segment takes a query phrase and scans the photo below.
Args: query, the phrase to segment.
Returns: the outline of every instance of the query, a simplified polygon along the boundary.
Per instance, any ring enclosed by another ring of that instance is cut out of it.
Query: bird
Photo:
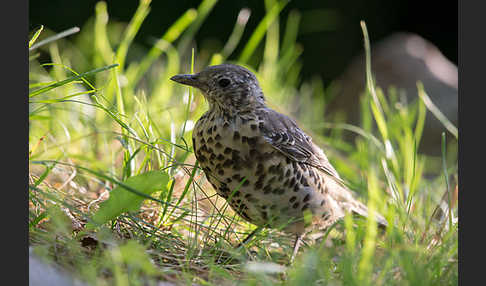
[[[170,77],[172,81],[199,89],[207,101],[210,108],[197,120],[192,133],[193,150],[198,163],[219,196],[223,197],[237,214],[247,221],[259,227],[278,228],[296,236],[290,261],[294,261],[305,234],[315,227],[325,230],[348,213],[368,217],[368,207],[354,197],[354,193],[345,184],[325,154],[297,124],[293,119],[268,107],[263,92],[255,75],[248,69],[237,64],[225,63],[206,67],[196,74],[180,74]],[[375,217],[379,225],[386,227],[388,223],[384,217],[377,213]],[[253,232],[244,241],[248,240]]]

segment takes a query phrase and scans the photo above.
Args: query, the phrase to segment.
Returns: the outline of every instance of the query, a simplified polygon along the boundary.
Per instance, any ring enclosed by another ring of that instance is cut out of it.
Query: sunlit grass
[[[326,88],[318,78],[300,82],[302,48],[296,41],[301,15],[293,10],[287,18],[283,38],[279,38],[280,12],[288,1],[264,1],[267,12],[246,43],[240,41],[251,11],[244,9],[235,17],[234,28],[222,50],[200,59],[205,52],[190,46],[199,28],[217,1],[204,0],[197,9],[186,10],[138,60],[131,60],[130,53],[140,50],[133,41],[150,10],[150,1],[141,1],[131,21],[125,24],[110,21],[105,2],[98,2],[92,18],[77,34],[52,34],[45,26],[34,31],[30,41],[29,126],[29,239],[35,253],[52,260],[71,271],[73,275],[94,285],[153,285],[160,280],[183,284],[221,285],[238,283],[245,285],[304,284],[375,285],[457,285],[457,152],[444,141],[442,157],[430,157],[417,153],[428,109],[441,119],[441,114],[429,102],[422,85],[418,84],[419,99],[409,104],[402,103],[394,90],[385,91],[374,85],[369,58],[369,43],[366,26],[362,23],[368,60],[366,74],[368,89],[361,97],[361,126],[349,126],[342,117],[329,118],[323,114],[329,100],[334,100],[331,86]],[[200,92],[173,84],[169,79],[173,74],[195,72],[207,65],[225,61],[246,65],[256,73],[270,106],[297,119],[301,125],[325,151],[332,163],[347,183],[369,207],[382,213],[391,225],[385,232],[378,230],[373,220],[355,220],[348,216],[326,234],[315,233],[316,240],[309,238],[292,266],[287,266],[292,249],[292,237],[277,230],[263,229],[243,248],[233,248],[256,227],[239,218],[208,184],[193,155],[191,134],[194,124],[208,107]],[[139,210],[126,212],[89,230],[85,227],[116,187],[146,198]],[[151,171],[168,174],[169,182],[155,192],[146,193],[129,179]],[[40,62],[32,55],[40,51],[50,56],[50,62]],[[347,131],[359,134],[354,142],[344,141],[343,136]],[[445,127],[452,133],[458,130],[442,117]],[[264,264],[249,264],[251,260]],[[263,45],[262,54],[256,52]]]

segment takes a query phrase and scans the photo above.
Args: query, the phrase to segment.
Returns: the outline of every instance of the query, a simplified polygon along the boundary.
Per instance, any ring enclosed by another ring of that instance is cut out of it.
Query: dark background
[[[400,0],[365,0],[292,1],[282,10],[280,32],[283,34],[288,13],[294,9],[301,12],[301,19],[298,42],[303,45],[304,51],[301,57],[303,64],[302,76],[306,78],[314,74],[319,74],[327,83],[341,74],[353,58],[363,50],[363,38],[359,20],[365,20],[370,36],[371,44],[397,31],[405,31],[417,33],[437,46],[447,58],[457,65],[458,57],[458,1],[443,1],[439,2]],[[238,48],[229,59],[234,60],[265,13],[264,0],[248,0],[236,1],[220,0],[205,20],[196,36],[199,45],[215,40],[224,43],[233,29],[238,13],[243,7],[251,8],[251,15]],[[84,0],[80,1],[52,0],[48,1],[29,1],[29,27],[31,31],[42,25],[57,32],[76,26],[82,28],[87,19],[94,15],[94,7],[97,1]],[[170,25],[189,8],[196,8],[201,1],[185,0],[170,1],[152,0],[151,9],[135,40],[140,44],[149,47],[154,38],[160,37]],[[139,1],[133,0],[125,1],[107,1],[110,20],[128,22],[135,11]],[[336,18],[316,17],[316,10],[332,12]],[[329,21],[330,25],[322,25]]]

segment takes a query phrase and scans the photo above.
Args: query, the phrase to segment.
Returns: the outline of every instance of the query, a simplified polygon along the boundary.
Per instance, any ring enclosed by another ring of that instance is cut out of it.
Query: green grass
[[[220,51],[195,50],[189,45],[217,0],[204,0],[197,9],[189,9],[146,51],[132,41],[150,10],[150,1],[144,0],[129,23],[112,22],[109,18],[106,2],[98,2],[92,18],[74,35],[54,34],[45,26],[31,33],[29,64],[29,242],[35,253],[64,267],[77,277],[94,285],[156,285],[158,281],[169,281],[177,284],[224,285],[316,285],[456,285],[458,281],[457,172],[457,141],[443,143],[441,157],[431,157],[417,153],[428,108],[444,122],[445,127],[453,133],[457,131],[430,102],[422,85],[417,85],[421,99],[404,106],[393,89],[385,91],[374,85],[370,65],[362,74],[367,76],[368,91],[361,96],[361,126],[347,125],[343,116],[322,116],[328,100],[336,100],[331,86],[324,88],[320,79],[302,80],[300,73],[302,48],[296,41],[301,13],[292,10],[287,19],[279,19],[279,13],[288,1],[264,1],[267,11],[247,43],[239,42],[250,13],[243,9],[227,42],[223,43]],[[194,124],[208,107],[200,92],[173,84],[168,78],[174,74],[192,72],[225,61],[247,65],[256,72],[270,106],[297,119],[301,125],[325,151],[334,166],[371,209],[376,209],[386,217],[391,227],[380,233],[372,219],[359,221],[349,216],[315,241],[309,235],[293,266],[288,266],[293,237],[274,229],[263,229],[244,248],[233,248],[256,227],[239,218],[206,182],[192,152],[191,133]],[[167,185],[137,178],[154,170],[168,178]],[[360,134],[353,143],[342,138],[348,131]],[[361,22],[367,53],[369,58],[369,43],[365,24]],[[38,52],[49,54],[51,61],[39,63]],[[281,20],[286,22],[283,38],[278,38]],[[111,214],[93,216],[101,209]],[[234,53],[241,46],[241,54]]]

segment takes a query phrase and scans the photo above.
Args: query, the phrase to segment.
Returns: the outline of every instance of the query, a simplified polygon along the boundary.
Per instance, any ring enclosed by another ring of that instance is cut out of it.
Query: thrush
[[[207,178],[219,195],[227,200],[232,209],[243,218],[251,223],[261,227],[279,228],[283,226],[283,231],[296,235],[291,262],[297,253],[303,236],[309,228],[326,229],[349,212],[363,216],[369,215],[367,207],[353,197],[353,193],[344,185],[343,181],[324,153],[312,140],[291,118],[268,107],[265,102],[264,94],[254,74],[244,67],[231,64],[222,64],[207,67],[197,74],[183,74],[170,77],[173,81],[200,89],[209,104],[209,110],[201,116],[195,125],[192,135],[193,147],[195,155]],[[376,219],[379,224],[386,226],[388,222],[378,213]]]

